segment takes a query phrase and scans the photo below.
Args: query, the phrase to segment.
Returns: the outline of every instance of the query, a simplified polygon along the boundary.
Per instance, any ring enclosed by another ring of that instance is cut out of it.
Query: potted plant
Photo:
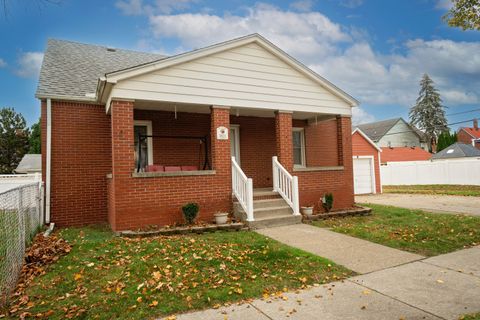
[[[314,205],[309,205],[305,206],[302,206],[301,209],[301,213],[305,215],[309,216],[313,215]]]
[[[229,213],[223,212],[218,212],[214,214],[215,219],[215,223],[218,225],[222,224],[226,224],[228,220],[228,217]]]
[[[191,202],[193,203],[188,203],[183,206],[182,209],[183,214],[187,224],[193,224],[194,221],[198,214],[199,210],[199,205],[196,203]]]
[[[333,206],[333,194],[331,193],[325,193],[321,200],[322,202],[322,207],[324,208],[325,212],[330,212]]]

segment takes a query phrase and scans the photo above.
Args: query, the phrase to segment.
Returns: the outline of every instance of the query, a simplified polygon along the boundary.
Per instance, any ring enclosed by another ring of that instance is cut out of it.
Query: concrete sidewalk
[[[177,316],[178,320],[206,319],[353,319],[457,319],[464,314],[480,312],[480,246],[444,255],[409,263],[399,266],[351,278],[342,282],[336,282],[296,292],[287,293],[280,297],[268,299],[258,299],[248,303],[215,309],[211,309]]]
[[[385,193],[383,194],[369,195],[355,196],[355,201],[359,203],[367,203],[387,205],[411,209],[418,209],[430,212],[437,213],[462,214],[473,215],[480,216],[480,197],[462,196],[440,195],[407,194],[391,194]]]
[[[257,230],[257,232],[293,247],[327,258],[356,272],[362,274],[404,264],[410,262],[424,258],[425,257],[415,254],[406,252],[374,243],[368,241],[334,232],[329,230],[305,224],[292,225],[280,227]]]

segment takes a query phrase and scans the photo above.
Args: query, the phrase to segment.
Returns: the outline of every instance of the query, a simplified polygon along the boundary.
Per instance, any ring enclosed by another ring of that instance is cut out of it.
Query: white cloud
[[[261,34],[287,52],[313,69],[364,103],[371,105],[399,105],[410,107],[415,102],[419,87],[418,83],[423,73],[427,73],[432,77],[441,93],[446,105],[471,104],[480,102],[480,42],[462,42],[442,39],[436,40],[413,39],[402,43],[394,42],[395,52],[403,53],[382,54],[374,50],[371,44],[372,39],[361,30],[349,28],[334,22],[320,12],[300,12],[280,9],[271,5],[259,4],[247,9],[243,15],[234,15],[230,14],[218,15],[206,12],[174,14],[155,14],[149,16],[151,37],[146,37],[142,42],[142,47],[162,48],[162,40],[169,38],[176,40],[178,44],[170,53],[198,48],[256,32]],[[356,110],[358,118],[368,116]]]
[[[1,57],[0,59],[0,68],[6,67],[7,65],[7,64]]]
[[[245,16],[231,15],[220,16],[200,13],[190,14],[191,13],[172,15],[158,15],[150,17],[151,28],[154,36],[160,39],[165,37],[178,39],[182,47],[189,48],[197,48],[249,34],[258,32],[280,47],[303,61],[312,61],[312,59],[321,59],[337,52],[336,45],[341,42],[351,41],[351,36],[338,24],[334,23],[324,15],[318,12],[300,13],[288,11],[283,11],[270,5],[258,4],[249,10]]]
[[[117,1],[115,4],[116,7],[121,10],[123,14],[128,15],[140,15],[144,13],[142,0],[127,0],[123,1]]]
[[[435,7],[437,9],[445,10],[449,10],[453,7],[453,3],[452,0],[437,0]]]
[[[41,66],[43,58],[43,52],[26,52],[21,54],[18,60],[18,67],[15,71],[15,74],[21,77],[28,78],[34,78],[38,76]]]
[[[169,14],[177,10],[183,10],[188,8],[190,4],[198,0],[162,0],[148,1],[144,3],[143,0],[118,0],[115,4],[116,7],[121,10],[123,14],[128,15],[140,15],[144,14],[148,15],[159,14]]]
[[[306,12],[311,11],[312,8],[314,4],[315,3],[311,0],[298,0],[300,1],[296,1],[290,4],[290,8],[302,12]]]
[[[363,4],[363,0],[343,0],[339,2],[341,3],[340,4],[345,7],[353,9],[354,8],[361,6]]]
[[[374,116],[368,113],[363,109],[360,107],[356,107],[352,109],[352,125],[354,126],[366,123],[374,122],[376,120]]]

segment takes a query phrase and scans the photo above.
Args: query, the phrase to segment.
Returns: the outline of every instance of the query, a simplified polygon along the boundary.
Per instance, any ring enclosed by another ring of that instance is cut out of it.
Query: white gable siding
[[[406,147],[404,146],[413,147],[425,147],[425,145],[420,143],[420,138],[412,130],[406,123],[400,120],[379,140],[377,144],[381,147]]]
[[[120,81],[112,89],[111,98],[118,98],[169,101],[175,102],[240,107],[275,109],[350,115],[352,110],[349,104],[320,85],[295,69],[254,42],[246,45],[149,73]]]

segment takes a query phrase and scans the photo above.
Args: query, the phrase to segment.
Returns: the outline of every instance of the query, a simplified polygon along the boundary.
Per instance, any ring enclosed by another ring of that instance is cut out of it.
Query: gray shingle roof
[[[42,171],[41,162],[41,154],[25,154],[15,170],[16,173],[33,173],[40,172]]]
[[[379,140],[398,122],[401,118],[393,118],[395,119],[390,119],[376,122],[359,125],[357,127],[361,129],[371,140],[375,141],[375,142]]]
[[[453,158],[474,157],[480,157],[480,151],[474,147],[468,144],[459,143],[457,142],[444,149],[437,153],[432,156],[432,160],[445,159]]]
[[[54,96],[84,99],[91,94],[95,94],[99,78],[107,73],[166,58],[162,55],[121,49],[112,49],[107,47],[54,39],[49,39],[43,61],[36,93],[36,97]]]
[[[425,135],[424,133],[414,126],[411,125],[402,118],[394,118],[386,120],[364,124],[358,125],[356,126],[365,133],[372,141],[377,142],[399,121],[405,121],[406,124],[411,127],[411,128],[419,137],[421,142],[426,142]]]

